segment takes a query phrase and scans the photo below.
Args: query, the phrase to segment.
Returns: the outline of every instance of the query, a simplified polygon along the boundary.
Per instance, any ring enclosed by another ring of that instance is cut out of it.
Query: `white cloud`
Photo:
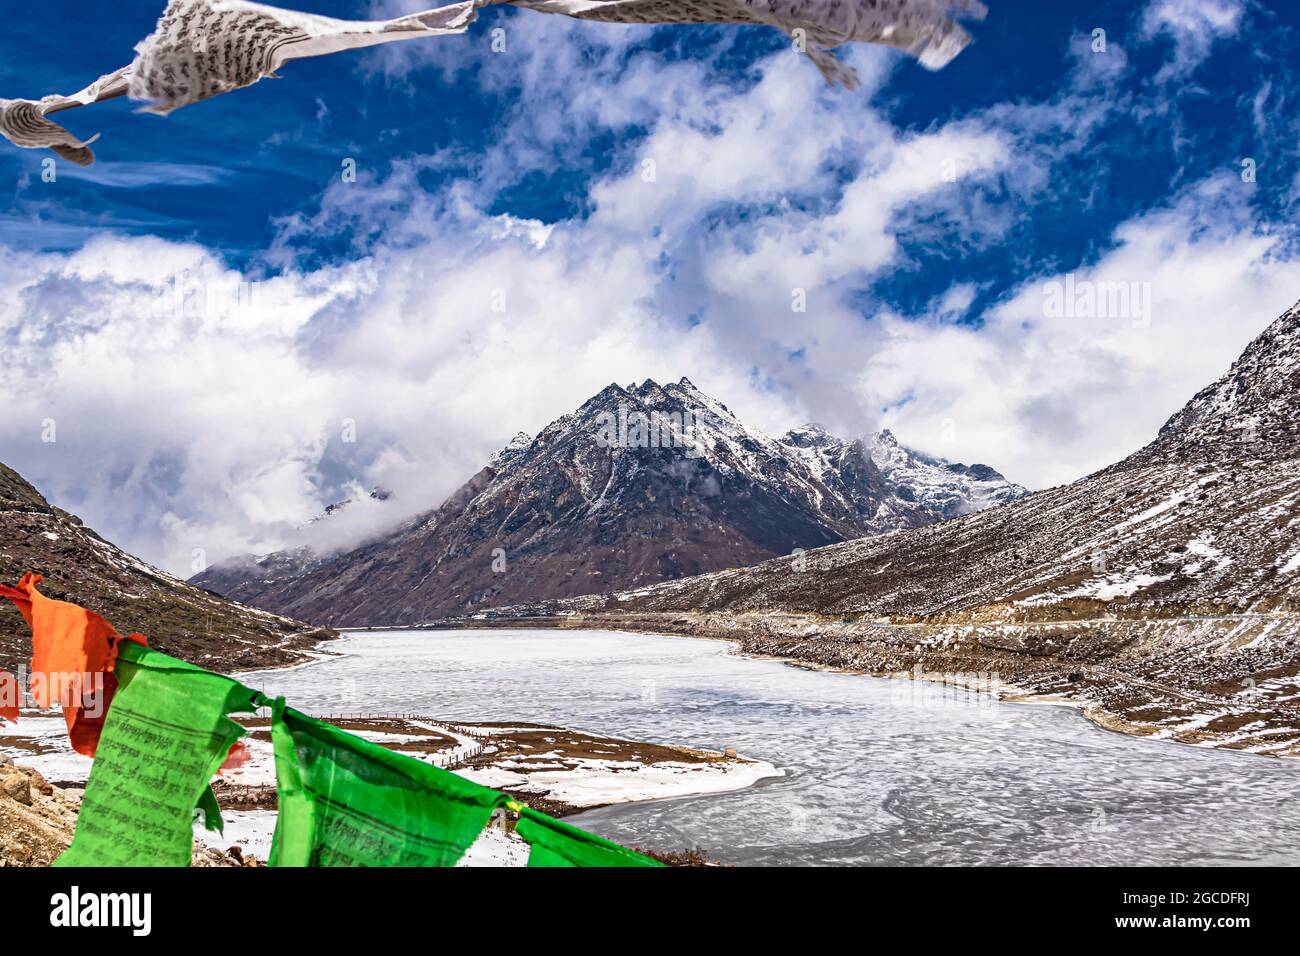
[[[972,305],[979,290],[974,283],[959,283],[948,288],[934,305],[933,310],[935,317],[947,322],[956,322],[964,317]]]
[[[109,161],[101,160],[91,167],[68,166],[59,168],[59,175],[69,178],[86,180],[100,186],[118,189],[144,189],[158,187],[182,188],[212,185],[232,177],[232,170],[214,165],[155,162],[146,163]]]
[[[1093,266],[1074,271],[1074,283],[1149,283],[1151,315],[1049,317],[1045,309],[1045,283],[1066,281],[1064,275],[1041,277],[990,313],[980,329],[892,318],[882,322],[883,341],[862,375],[863,388],[884,405],[905,395],[917,397],[886,416],[898,433],[934,453],[964,460],[982,456],[1017,479],[1039,487],[1066,482],[1118,460],[1153,439],[1160,425],[1200,388],[1223,374],[1245,345],[1300,297],[1300,262],[1280,255],[1282,238],[1252,225],[1244,213],[1248,195],[1234,176],[1202,183],[1169,208],[1137,217],[1117,229],[1118,246]]]
[[[1208,57],[1216,40],[1237,34],[1245,13],[1244,4],[1239,0],[1152,0],[1144,10],[1140,26],[1141,35],[1148,40],[1158,37],[1166,37],[1173,41],[1173,56],[1157,74],[1157,80],[1163,81],[1185,77]]]

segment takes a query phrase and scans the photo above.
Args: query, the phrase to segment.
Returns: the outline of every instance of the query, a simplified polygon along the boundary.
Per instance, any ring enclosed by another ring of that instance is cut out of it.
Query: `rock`
[[[14,842],[6,845],[0,853],[0,858],[4,858],[6,866],[18,866],[25,865],[30,861],[34,851],[31,846]]]
[[[0,794],[9,799],[23,806],[32,806],[31,783],[29,777],[20,771],[7,774],[0,778]]]
[[[30,787],[44,795],[49,796],[54,793],[54,788],[38,771],[30,770]]]

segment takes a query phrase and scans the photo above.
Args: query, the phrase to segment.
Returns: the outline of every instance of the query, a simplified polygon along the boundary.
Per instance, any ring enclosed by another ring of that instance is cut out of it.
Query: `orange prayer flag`
[[[62,705],[73,750],[93,757],[116,683],[113,672],[120,643],[125,639],[147,647],[147,640],[137,633],[124,638],[102,617],[77,605],[48,598],[36,590],[43,577],[28,572],[15,589],[0,584],[0,597],[8,598],[17,606],[32,630],[33,653],[29,691],[39,707]]]
[[[6,720],[16,722],[19,716],[19,706],[20,700],[18,683],[14,675],[4,671],[0,671],[0,721]]]

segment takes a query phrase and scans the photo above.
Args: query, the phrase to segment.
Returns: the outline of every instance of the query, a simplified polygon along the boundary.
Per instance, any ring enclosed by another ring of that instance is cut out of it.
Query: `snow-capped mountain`
[[[195,583],[261,607],[341,626],[407,624],[509,603],[577,595],[656,582],[746,564],[859,536],[915,527],[1027,494],[986,465],[956,465],[910,452],[886,433],[864,440],[844,441],[811,424],[775,440],[743,424],[727,407],[686,380],[609,386],[573,412],[553,422],[533,438],[520,433],[447,502],[359,548],[332,556],[295,552],[226,562],[193,579]]]
[[[1221,379],[1201,391],[1164,425],[1155,441],[1122,461],[1069,485],[1039,492],[1009,505],[884,538],[860,538],[807,555],[816,573],[793,572],[789,560],[775,560],[754,568],[677,582],[638,594],[635,604],[660,608],[780,608],[829,614],[846,613],[917,616],[970,614],[981,618],[1038,619],[1094,613],[1161,613],[1161,609],[1229,612],[1294,606],[1300,580],[1300,304],[1264,331]],[[902,466],[884,466],[880,474],[896,479]],[[874,461],[896,453],[876,451]]]
[[[75,516],[54,506],[12,469],[0,464],[0,582],[15,584],[28,570],[45,576],[41,591],[48,596],[72,601],[104,615],[123,635],[135,631],[145,634],[153,647],[217,670],[287,664],[303,659],[301,651],[331,633],[235,603],[168,575],[114,546],[87,527]],[[12,671],[30,656],[30,633],[18,612],[7,600],[0,603],[0,669]]]
[[[998,472],[986,464],[967,465],[925,455],[902,446],[888,429],[850,443],[831,435],[815,423],[789,431],[780,441],[796,453],[812,473],[825,483],[834,487],[844,472],[845,462],[857,462],[860,471],[872,466],[880,477],[872,486],[877,495],[867,500],[851,489],[843,489],[847,498],[875,505],[874,512],[861,511],[861,534],[875,534],[930,524],[1012,501],[1027,495],[1028,490],[1007,480]]]

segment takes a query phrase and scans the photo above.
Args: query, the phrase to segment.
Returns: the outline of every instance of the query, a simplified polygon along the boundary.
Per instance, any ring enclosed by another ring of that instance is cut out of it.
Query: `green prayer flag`
[[[122,643],[116,666],[117,690],[106,718],[83,799],[72,845],[58,860],[56,866],[187,866],[191,863],[195,807],[202,806],[210,826],[220,823],[209,783],[233,744],[245,731],[226,714],[255,711],[256,693],[228,678],[132,643]]]
[[[214,790],[209,786],[203,792],[196,806],[196,811],[201,814],[205,829],[220,833],[224,832],[224,824]]]
[[[662,866],[657,861],[607,840],[525,807],[521,811],[515,831],[531,846],[528,867],[613,867]]]
[[[285,707],[282,698],[273,706],[272,735],[275,751],[279,808],[269,866],[453,866],[485,828],[494,809],[506,801],[507,797],[416,759],[396,753]]]

